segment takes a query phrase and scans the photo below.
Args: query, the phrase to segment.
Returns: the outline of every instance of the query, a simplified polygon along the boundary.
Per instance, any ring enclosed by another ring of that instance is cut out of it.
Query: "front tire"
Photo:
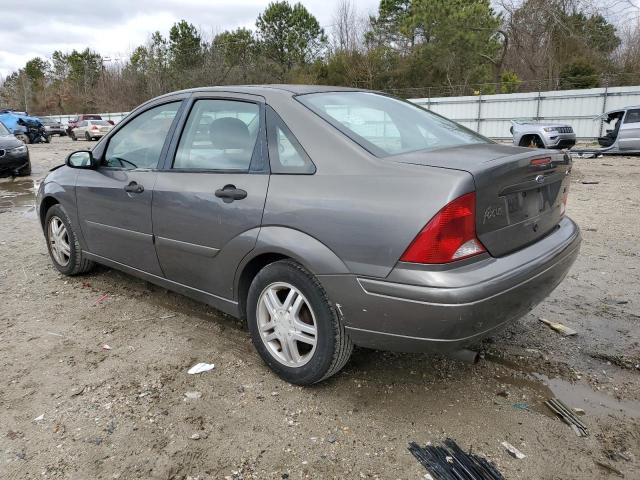
[[[90,141],[92,140],[92,138],[87,131],[86,133],[85,131],[85,140]]]
[[[77,139],[76,135],[72,132],[71,133],[70,131],[69,136],[73,141],[77,141]]]
[[[45,235],[50,256],[56,269],[65,275],[72,276],[88,272],[94,265],[93,261],[85,259],[76,235],[66,212],[61,205],[57,204],[49,208],[45,217]]]
[[[257,274],[250,287],[247,300],[247,321],[254,346],[267,365],[285,381],[300,385],[309,385],[323,380],[340,371],[347,362],[353,349],[353,345],[345,330],[342,319],[329,300],[326,293],[317,279],[300,265],[290,260],[283,260],[267,265]]]

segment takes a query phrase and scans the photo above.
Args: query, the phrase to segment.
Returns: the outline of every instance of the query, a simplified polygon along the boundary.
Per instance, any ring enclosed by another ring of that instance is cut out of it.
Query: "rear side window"
[[[640,109],[636,109],[632,110],[628,110],[624,121],[625,124],[632,123],[639,123],[640,121]]]
[[[272,173],[279,174],[313,174],[316,170],[315,166],[300,144],[283,121],[272,108],[268,107],[267,112],[267,128],[270,164]]]
[[[173,169],[208,170],[237,171],[248,171],[251,163],[260,127],[260,107],[255,103],[231,100],[225,100],[205,99],[196,101],[189,115],[177,149],[173,165]]]
[[[492,143],[488,139],[458,124],[410,103],[382,95],[368,92],[328,92],[302,95],[297,96],[296,99],[374,155],[381,157],[423,150],[433,150],[443,148],[482,143]]]
[[[180,102],[173,102],[152,108],[137,116],[125,125],[111,137],[105,153],[105,161],[107,166],[129,169],[141,168],[148,169],[156,168],[169,130],[180,106]]]

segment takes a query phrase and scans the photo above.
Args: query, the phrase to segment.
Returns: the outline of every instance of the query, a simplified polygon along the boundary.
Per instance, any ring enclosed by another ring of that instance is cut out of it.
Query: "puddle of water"
[[[0,213],[11,211],[16,211],[30,214],[35,212],[35,194],[37,187],[36,181],[32,179],[9,179],[0,181]]]
[[[604,416],[615,413],[625,415],[632,418],[640,418],[640,401],[630,400],[619,400],[604,392],[595,390],[588,384],[570,382],[559,377],[550,378],[542,374],[524,369],[512,361],[499,357],[491,357],[487,360],[507,367],[512,370],[524,373],[526,377],[515,377],[509,378],[501,377],[501,381],[514,386],[533,390],[542,400],[530,407],[537,412],[556,418],[554,414],[544,405],[544,401],[555,397],[562,401],[571,408],[583,408],[587,415]]]
[[[555,397],[559,399],[572,408],[583,408],[587,414],[603,416],[615,413],[621,413],[633,418],[640,418],[640,402],[631,400],[619,400],[606,393],[594,390],[588,385],[578,383],[574,383],[558,378],[549,378],[540,374],[533,374],[533,376],[543,383],[544,386],[552,392]]]

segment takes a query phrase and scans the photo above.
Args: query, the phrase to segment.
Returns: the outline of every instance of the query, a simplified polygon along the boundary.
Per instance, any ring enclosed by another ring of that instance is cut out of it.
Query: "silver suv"
[[[513,136],[513,145],[534,148],[559,149],[568,149],[574,146],[576,142],[576,137],[575,133],[570,125],[549,123],[522,123],[513,121],[510,130]]]

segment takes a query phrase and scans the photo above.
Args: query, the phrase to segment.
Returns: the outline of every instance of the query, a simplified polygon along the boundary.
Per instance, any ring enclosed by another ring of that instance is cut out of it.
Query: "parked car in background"
[[[27,176],[31,174],[31,166],[28,148],[23,142],[19,140],[0,122],[0,177],[13,176]]]
[[[80,138],[82,138],[88,141],[97,140],[101,138],[113,129],[113,125],[104,120],[86,120],[79,122],[75,128],[71,130],[70,136],[74,141]]]
[[[82,114],[72,119],[68,122],[66,131],[69,136],[71,136],[71,131],[78,126],[79,123],[86,120],[102,120],[102,116],[95,114]]]
[[[498,144],[462,126],[410,103],[377,93],[346,88],[300,85],[216,87],[181,91],[153,99],[134,110],[91,150],[71,153],[65,165],[50,172],[37,191],[37,209],[52,261],[62,274],[73,275],[89,271],[96,261],[208,303],[229,314],[246,319],[253,343],[266,364],[289,383],[315,384],[339,371],[348,360],[354,344],[377,349],[408,351],[458,351],[506,326],[541,302],[564,278],[578,254],[581,238],[579,228],[565,213],[572,162],[565,152],[545,152]]]
[[[576,141],[576,135],[571,126],[566,124],[544,123],[524,123],[512,121],[510,131],[513,136],[513,144],[521,147],[555,149],[569,149],[575,145]]]
[[[40,118],[40,120],[44,126],[46,132],[49,136],[56,135],[62,136],[66,136],[66,132],[65,129],[60,122],[54,119],[48,118]]]

